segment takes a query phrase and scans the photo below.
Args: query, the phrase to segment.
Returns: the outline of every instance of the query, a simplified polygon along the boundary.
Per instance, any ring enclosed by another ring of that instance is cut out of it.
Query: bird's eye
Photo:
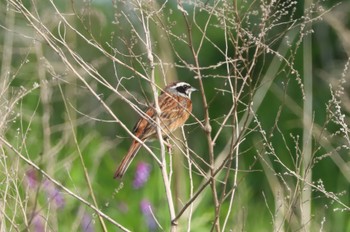
[[[178,86],[176,89],[178,92],[183,93],[185,94],[187,89],[187,86],[183,86],[185,85],[181,86]]]

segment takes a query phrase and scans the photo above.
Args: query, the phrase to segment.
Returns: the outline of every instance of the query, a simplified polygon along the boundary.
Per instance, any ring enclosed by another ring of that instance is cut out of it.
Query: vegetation
[[[7,0],[0,3],[0,10],[3,16],[0,20],[1,68],[0,95],[0,227],[2,231],[350,231],[349,196],[350,169],[349,162],[350,134],[348,126],[350,109],[349,86],[350,43],[349,39],[350,5],[347,1],[297,1],[291,0],[175,1],[117,0],[107,1],[37,1]],[[113,180],[114,170],[127,151],[132,139],[132,126],[164,86],[176,80],[185,81],[200,90],[192,95],[193,112],[186,125],[168,138],[169,147],[164,145],[164,141],[156,141],[145,144],[149,149],[142,148],[122,180]]]

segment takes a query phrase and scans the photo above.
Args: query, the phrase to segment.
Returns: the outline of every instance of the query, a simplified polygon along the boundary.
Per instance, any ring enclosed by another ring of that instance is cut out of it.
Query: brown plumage
[[[192,110],[192,103],[190,99],[191,93],[197,89],[184,82],[175,82],[165,87],[162,93],[158,98],[158,102],[161,113],[159,118],[163,137],[168,135],[186,122],[189,117]],[[139,119],[139,120],[134,127],[133,131],[134,135],[144,142],[153,138],[157,138],[156,117],[155,107],[153,104],[145,113],[146,115]],[[131,145],[126,155],[122,160],[114,175],[114,178],[122,178],[134,157],[135,157],[141,145],[138,141],[134,140]]]

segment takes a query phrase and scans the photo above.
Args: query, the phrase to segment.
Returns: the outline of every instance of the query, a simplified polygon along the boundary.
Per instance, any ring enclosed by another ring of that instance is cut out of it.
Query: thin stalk
[[[312,169],[311,165],[312,153],[312,114],[313,110],[312,101],[312,88],[313,84],[312,77],[312,39],[310,33],[304,37],[303,46],[303,58],[304,86],[305,96],[303,110],[303,146],[302,157],[301,174],[307,182],[312,183]],[[305,231],[310,231],[311,209],[311,193],[312,189],[309,185],[302,183],[301,186],[301,198],[300,202],[301,206],[301,225]],[[304,6],[305,13],[308,8],[309,8],[312,3],[312,0],[306,0]],[[304,30],[310,30],[312,25],[308,24]]]

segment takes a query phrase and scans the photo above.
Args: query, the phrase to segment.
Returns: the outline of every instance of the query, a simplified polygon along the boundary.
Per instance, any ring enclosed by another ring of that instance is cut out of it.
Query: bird
[[[162,136],[166,137],[178,128],[184,125],[191,113],[192,109],[191,93],[198,90],[187,83],[182,81],[177,81],[166,86],[158,97],[158,103],[160,110],[159,120],[160,122]],[[157,138],[156,115],[157,115],[154,102],[145,112],[143,117],[138,120],[133,129],[133,133],[140,141],[145,142]],[[114,175],[114,179],[121,179],[124,175],[126,171],[142,145],[140,142],[134,139],[127,153],[123,158]]]

